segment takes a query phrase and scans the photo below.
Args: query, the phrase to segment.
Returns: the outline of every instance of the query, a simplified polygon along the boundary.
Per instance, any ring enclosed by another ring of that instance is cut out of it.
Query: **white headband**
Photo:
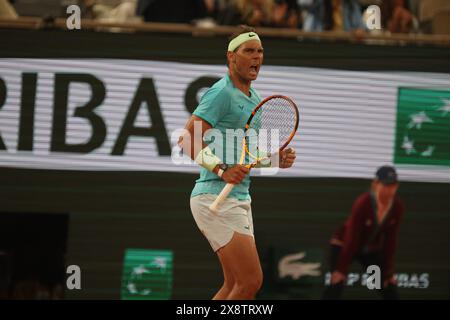
[[[228,46],[228,51],[233,51],[242,44],[248,41],[253,40],[258,40],[260,43],[261,41],[258,35],[254,32],[248,32],[246,33],[241,34],[235,38],[231,40]]]

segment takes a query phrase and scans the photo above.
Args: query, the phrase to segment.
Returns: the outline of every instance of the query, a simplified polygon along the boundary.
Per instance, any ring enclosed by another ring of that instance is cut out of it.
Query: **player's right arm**
[[[212,128],[211,124],[196,115],[192,115],[185,127],[183,135],[179,137],[178,143],[184,154],[188,155],[193,160],[197,159],[198,153],[208,146],[204,141],[203,137],[208,130]],[[242,165],[235,165],[229,168],[223,173],[222,178],[226,183],[239,184],[249,172],[248,168]],[[212,170],[213,173],[218,174],[219,167],[217,164]],[[195,128],[201,129],[201,133],[195,132]]]

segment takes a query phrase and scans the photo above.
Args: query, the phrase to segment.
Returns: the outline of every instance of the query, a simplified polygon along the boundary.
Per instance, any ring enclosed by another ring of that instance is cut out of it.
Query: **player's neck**
[[[250,91],[251,81],[246,80],[239,76],[239,75],[235,73],[230,70],[229,75],[235,87],[245,94],[245,95],[250,96]]]

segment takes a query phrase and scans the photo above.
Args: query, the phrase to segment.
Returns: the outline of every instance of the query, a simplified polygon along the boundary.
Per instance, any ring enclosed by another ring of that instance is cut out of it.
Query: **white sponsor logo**
[[[120,170],[198,172],[199,165],[172,163],[172,148],[177,146],[178,135],[171,142],[172,132],[183,127],[198,103],[198,95],[226,73],[226,66],[192,64],[171,62],[104,59],[25,59],[1,58],[0,63],[0,166],[57,170]],[[263,98],[277,93],[291,97],[300,106],[300,121],[299,130],[289,146],[297,150],[296,164],[288,170],[279,170],[278,176],[372,178],[372,170],[381,163],[392,163],[394,154],[397,94],[399,86],[448,87],[450,75],[418,72],[363,72],[294,67],[266,66],[253,85]],[[411,166],[399,167],[398,172],[404,181],[450,182],[450,168],[431,166],[419,169]],[[206,85],[198,79],[210,79]],[[447,112],[446,107],[439,112]]]
[[[321,272],[320,271],[321,263],[300,262],[306,256],[306,252],[299,252],[299,253],[287,255],[281,258],[278,264],[278,272],[280,278],[291,277],[295,280],[305,276],[320,276]]]
[[[430,277],[429,273],[421,273],[423,274],[414,273],[410,274],[406,273],[398,273],[394,275],[398,288],[404,288],[425,289],[429,287],[430,283]],[[347,277],[346,286],[355,286],[359,285],[367,288],[367,280],[372,275],[365,273],[362,274],[358,273],[349,273]],[[324,282],[326,286],[330,285],[331,276],[331,272],[325,273]]]

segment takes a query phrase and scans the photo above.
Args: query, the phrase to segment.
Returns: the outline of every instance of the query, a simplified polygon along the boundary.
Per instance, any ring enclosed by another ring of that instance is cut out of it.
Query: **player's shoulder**
[[[213,100],[219,99],[223,100],[225,99],[229,99],[230,95],[230,87],[226,76],[225,78],[220,79],[209,88],[202,97],[202,99]]]

